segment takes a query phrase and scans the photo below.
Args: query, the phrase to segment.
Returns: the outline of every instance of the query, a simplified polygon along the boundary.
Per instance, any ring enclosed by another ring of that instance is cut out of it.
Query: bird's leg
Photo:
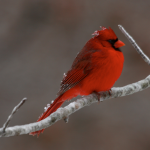
[[[112,94],[112,90],[110,89],[108,92],[110,97]]]
[[[98,100],[98,102],[100,102],[101,94],[95,91],[92,93],[95,94]]]

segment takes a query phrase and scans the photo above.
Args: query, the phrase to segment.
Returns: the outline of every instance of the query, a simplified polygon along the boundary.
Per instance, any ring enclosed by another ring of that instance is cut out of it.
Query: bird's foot
[[[111,95],[112,97],[112,90],[111,89],[108,91],[110,97]]]
[[[101,94],[95,91],[93,93],[95,94],[98,100],[98,102],[100,102]]]

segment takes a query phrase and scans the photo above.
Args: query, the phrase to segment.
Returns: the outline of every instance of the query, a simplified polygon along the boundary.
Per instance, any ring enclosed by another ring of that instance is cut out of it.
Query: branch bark
[[[0,137],[7,137],[12,136],[25,134],[46,128],[52,125],[58,121],[58,120],[67,118],[73,113],[86,106],[88,106],[96,102],[98,102],[97,97],[95,94],[91,94],[91,95],[86,96],[75,101],[71,103],[67,106],[63,108],[59,108],[56,112],[52,113],[50,116],[43,120],[39,122],[23,125],[11,127],[6,128],[4,133],[4,128],[0,128]],[[130,95],[134,93],[139,92],[146,89],[150,87],[150,74],[148,77],[142,80],[135,83],[130,84],[123,87],[117,87],[112,88],[111,97],[110,94],[107,92],[101,92],[101,100],[99,101],[103,101],[108,99],[120,97]],[[144,60],[146,62],[149,64],[150,64],[150,60],[144,53],[136,43],[134,40],[126,31],[120,24],[119,27],[119,28],[131,43]]]

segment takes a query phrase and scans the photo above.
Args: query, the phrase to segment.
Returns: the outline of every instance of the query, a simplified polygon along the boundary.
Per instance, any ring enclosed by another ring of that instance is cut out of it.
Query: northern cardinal
[[[88,95],[94,92],[98,94],[98,92],[105,91],[109,91],[121,74],[123,68],[124,58],[123,54],[119,48],[125,45],[122,41],[119,40],[113,30],[110,28],[101,27],[101,30],[96,31],[91,35],[95,36],[89,40],[78,54],[73,63],[70,70],[65,74],[61,83],[61,87],[59,93],[58,91],[58,96],[54,101],[47,109],[38,120],[39,121],[40,121],[46,118],[52,113],[56,111],[66,100],[69,100],[79,95],[83,96]],[[44,129],[30,133],[30,135],[36,135],[37,133],[38,137],[40,133],[44,131]]]

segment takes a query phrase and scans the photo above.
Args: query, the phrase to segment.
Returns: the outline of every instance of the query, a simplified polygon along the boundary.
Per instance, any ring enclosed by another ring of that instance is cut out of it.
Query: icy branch
[[[150,59],[146,56],[142,50],[137,44],[135,41],[128,33],[121,25],[118,25],[119,28],[122,32],[127,38],[132,45],[135,49],[141,56],[144,60],[144,61],[150,65]]]
[[[86,106],[88,106],[92,104],[93,103],[98,102],[97,97],[96,95],[92,94],[90,95],[77,100],[76,101],[71,103],[67,106],[63,108],[59,108],[56,112],[52,113],[50,116],[43,120],[39,122],[29,124],[25,125],[10,127],[6,127],[9,125],[4,125],[3,128],[0,128],[0,137],[6,137],[24,134],[27,134],[31,132],[37,131],[50,126],[57,122],[57,121],[61,119],[65,119],[67,121],[69,116],[73,113]],[[111,97],[108,92],[101,93],[101,100],[99,101],[103,101],[108,99],[120,97],[130,95],[134,93],[139,92],[146,89],[150,87],[150,74],[148,77],[142,80],[135,83],[124,86],[125,87],[112,88]],[[121,25],[119,25],[119,28],[131,43],[139,54],[141,55],[145,62],[147,62],[149,65],[150,63],[150,59],[147,57],[136,43],[133,38],[129,35]]]
[[[28,98],[23,98],[19,104],[15,107],[14,108],[9,116],[7,120],[4,124],[2,129],[2,133],[5,134],[5,129],[8,127],[9,123],[11,120],[13,116],[25,102],[27,99]]]

